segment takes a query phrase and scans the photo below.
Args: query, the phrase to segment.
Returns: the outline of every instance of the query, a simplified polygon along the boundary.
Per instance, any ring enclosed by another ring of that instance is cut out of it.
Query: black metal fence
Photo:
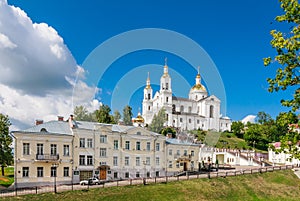
[[[55,192],[55,190],[58,192],[78,190],[87,190],[91,188],[103,188],[117,186],[140,185],[152,184],[159,183],[165,183],[174,181],[205,178],[209,178],[209,179],[221,177],[236,176],[247,174],[263,173],[276,171],[283,170],[292,169],[296,166],[290,165],[284,166],[273,166],[254,168],[249,168],[234,170],[222,171],[200,172],[195,173],[191,174],[188,173],[175,176],[169,176],[149,178],[144,178],[130,179],[114,181],[109,182],[98,185],[87,185],[83,186],[79,185],[72,185],[42,186],[38,186],[30,188],[6,189],[0,191],[0,197],[14,196],[18,196],[28,194],[40,194],[50,192]]]

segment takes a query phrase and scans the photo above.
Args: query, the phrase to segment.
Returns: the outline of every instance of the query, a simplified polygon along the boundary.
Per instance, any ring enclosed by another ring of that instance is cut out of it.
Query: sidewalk
[[[300,179],[300,168],[294,168],[293,170],[297,177]]]

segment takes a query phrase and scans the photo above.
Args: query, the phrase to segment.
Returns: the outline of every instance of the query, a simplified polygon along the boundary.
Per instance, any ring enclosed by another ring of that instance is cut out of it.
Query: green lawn
[[[158,200],[163,201],[173,201],[198,200],[196,201],[207,200],[221,201],[227,200],[231,201],[240,200],[244,201],[255,200],[277,201],[288,200],[299,200],[300,194],[300,181],[290,169],[285,171],[278,171],[260,174],[258,173],[251,175],[244,175],[233,177],[206,179],[198,179],[183,181],[170,182],[166,184],[155,184],[135,186],[118,187],[90,189],[89,191],[69,191],[56,194],[50,193],[34,195],[29,195],[2,199],[5,200],[60,200],[91,200],[128,201],[154,201]]]
[[[0,167],[0,186],[9,187],[14,181],[14,168],[12,167],[5,167],[4,170],[4,176],[1,175],[2,174],[1,171],[2,173],[2,168]]]

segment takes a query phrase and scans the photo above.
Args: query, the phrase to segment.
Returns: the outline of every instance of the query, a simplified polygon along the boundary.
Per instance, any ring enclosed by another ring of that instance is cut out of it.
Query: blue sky
[[[275,117],[279,112],[288,110],[280,105],[280,99],[290,97],[291,92],[279,93],[268,93],[266,78],[275,76],[276,67],[265,68],[262,61],[263,57],[274,55],[275,51],[269,45],[271,37],[269,33],[271,29],[287,28],[274,21],[274,17],[283,13],[277,0],[253,0],[249,1],[235,0],[224,1],[220,0],[210,1],[203,0],[173,1],[144,0],[112,1],[97,0],[79,1],[72,1],[8,0],[8,4],[22,9],[34,23],[45,23],[54,28],[65,44],[78,65],[84,67],[84,63],[89,54],[98,46],[112,37],[131,30],[147,28],[156,28],[174,31],[187,37],[199,44],[208,54],[217,68],[223,81],[227,96],[226,115],[235,120],[239,120],[250,114],[256,114],[260,111],[264,111]],[[138,67],[151,71],[152,66],[164,65],[164,60],[167,56],[169,66],[187,80],[188,84],[193,85],[196,71],[185,59],[171,53],[157,50],[142,50],[129,53],[114,61],[101,78],[92,78],[98,79],[101,90],[98,97],[105,104],[111,105],[112,93],[117,86],[119,80],[125,76],[131,76],[126,78],[132,86],[138,76],[146,80],[147,74],[137,74],[142,71],[133,71],[130,75],[125,74]],[[142,87],[137,85],[128,101],[136,116],[142,97]],[[176,86],[174,79],[173,90],[175,95],[188,97],[188,88]],[[95,84],[86,79],[85,82],[89,84]],[[201,65],[200,73],[206,67]],[[205,84],[205,75],[201,75]],[[121,109],[119,105],[113,109]],[[86,78],[94,77],[90,74]],[[150,80],[154,82],[155,76]]]

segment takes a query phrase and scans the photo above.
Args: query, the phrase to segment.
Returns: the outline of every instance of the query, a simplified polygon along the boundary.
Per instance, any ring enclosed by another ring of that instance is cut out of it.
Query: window
[[[23,177],[29,177],[29,167],[23,167],[22,169],[22,173]]]
[[[129,178],[129,172],[125,172],[125,178]]]
[[[125,166],[129,166],[129,157],[125,157]]]
[[[37,167],[37,177],[43,177],[43,167]]]
[[[172,149],[169,149],[169,154],[171,157],[172,153]]]
[[[64,172],[63,173],[64,177],[69,177],[69,167],[64,167]]]
[[[198,118],[197,120],[197,124],[201,123],[200,122]]]
[[[187,156],[187,150],[184,150],[184,156]]]
[[[150,93],[148,93],[148,100],[152,99],[151,98]]]
[[[89,138],[87,140],[87,147],[89,148],[93,148],[93,139]]]
[[[170,168],[174,167],[172,165],[172,161],[169,161],[169,163],[168,167]]]
[[[107,157],[107,149],[105,148],[100,148],[100,157]]]
[[[118,140],[114,140],[114,149],[117,150],[119,149],[119,145]]]
[[[191,152],[191,156],[194,156],[194,151],[192,150]]]
[[[80,143],[79,147],[84,148],[85,146],[85,138],[80,138]]]
[[[181,124],[183,121],[183,119],[181,117],[180,120]]]
[[[43,155],[43,144],[37,144],[37,154],[39,155]]]
[[[136,157],[136,166],[140,166],[140,157]]]
[[[214,106],[212,105],[211,104],[210,109],[209,117],[212,118],[214,117],[213,112],[214,114]]]
[[[191,123],[191,119],[189,119],[189,123]]]
[[[69,156],[69,145],[64,145],[63,148],[63,155],[65,156]]]
[[[100,135],[100,143],[107,143],[107,135]]]
[[[146,157],[146,165],[150,165],[150,157]]]
[[[119,157],[115,156],[113,158],[113,166],[118,166],[118,158]]]
[[[51,144],[50,147],[50,153],[53,157],[53,155],[57,155],[57,145],[55,144]]]
[[[87,165],[93,165],[93,156],[89,155],[87,157]]]
[[[179,156],[180,154],[180,149],[179,151],[178,149],[176,154]]]
[[[85,165],[85,155],[80,155],[79,158],[79,165]]]
[[[158,166],[160,163],[159,157],[156,157],[156,165]]]
[[[28,143],[23,143],[23,155],[30,155],[30,144]]]
[[[184,106],[182,104],[180,107],[180,112],[184,112]]]
[[[166,102],[168,102],[168,97],[166,97]]]
[[[192,111],[192,107],[190,105],[188,108],[188,112],[191,113]]]
[[[180,166],[180,162],[178,160],[176,163],[176,168],[179,168]]]
[[[149,105],[148,108],[149,112],[151,109],[151,107]]]
[[[126,141],[125,144],[125,148],[126,150],[130,150],[130,141]]]
[[[57,177],[57,167],[51,167],[51,177]]]
[[[118,172],[114,172],[114,178],[117,179],[118,177]]]
[[[141,145],[140,147],[141,143],[140,142],[136,142],[136,150],[141,150]]]
[[[140,172],[136,172],[136,178],[139,178],[140,176]]]
[[[151,143],[149,142],[148,141],[146,147],[147,151],[150,151],[151,147]]]
[[[156,151],[160,151],[160,143],[156,143]]]
[[[166,90],[168,90],[168,83],[166,83]]]

